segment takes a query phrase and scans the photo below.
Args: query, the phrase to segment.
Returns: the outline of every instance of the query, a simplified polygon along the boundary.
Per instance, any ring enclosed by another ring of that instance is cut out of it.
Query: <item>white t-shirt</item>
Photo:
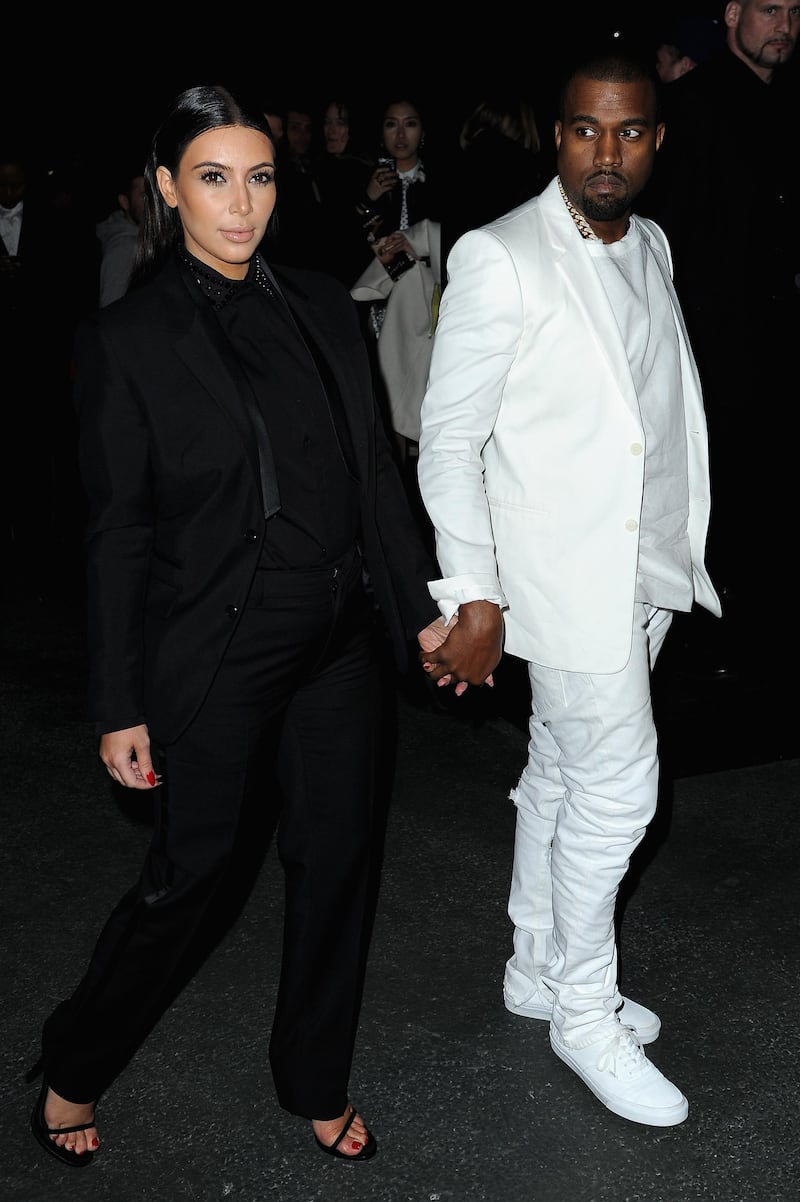
[[[638,228],[632,222],[625,237],[609,245],[589,239],[585,243],[595,264],[624,342],[645,435],[644,484],[640,528],[636,599],[662,608],[690,611],[694,598],[689,540],[687,532],[689,509],[687,451],[679,341],[674,312],[661,272]]]

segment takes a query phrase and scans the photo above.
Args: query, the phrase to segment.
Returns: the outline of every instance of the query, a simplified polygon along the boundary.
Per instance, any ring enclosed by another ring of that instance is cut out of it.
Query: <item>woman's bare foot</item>
[[[72,1103],[60,1097],[53,1089],[49,1087],[44,1109],[44,1119],[48,1128],[73,1127],[93,1120],[95,1107],[93,1103],[85,1104]],[[84,1130],[68,1132],[62,1135],[54,1135],[49,1138],[58,1146],[65,1147],[79,1155],[97,1150],[100,1143],[96,1127],[92,1126]]]
[[[343,1156],[356,1156],[369,1141],[369,1136],[366,1125],[360,1114],[354,1113],[345,1135],[337,1145],[337,1149]],[[348,1104],[344,1113],[338,1118],[331,1120],[312,1120],[312,1126],[315,1136],[319,1142],[329,1147],[335,1143],[353,1107]]]

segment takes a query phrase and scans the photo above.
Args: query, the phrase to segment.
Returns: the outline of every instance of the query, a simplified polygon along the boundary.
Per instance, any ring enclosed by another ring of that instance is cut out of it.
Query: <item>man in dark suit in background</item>
[[[708,674],[740,676],[755,683],[795,679],[787,670],[787,657],[797,664],[796,641],[776,611],[776,597],[791,592],[787,520],[794,507],[796,460],[786,424],[796,400],[797,341],[800,331],[800,190],[797,166],[797,119],[800,108],[800,75],[794,53],[800,28],[800,5],[786,0],[732,0],[724,6],[725,44],[715,55],[664,89],[666,134],[651,184],[641,198],[640,211],[657,219],[672,244],[676,282],[700,370],[708,416],[712,493],[708,564],[721,592],[724,616],[719,624],[694,611],[683,624],[691,650],[686,662]]]

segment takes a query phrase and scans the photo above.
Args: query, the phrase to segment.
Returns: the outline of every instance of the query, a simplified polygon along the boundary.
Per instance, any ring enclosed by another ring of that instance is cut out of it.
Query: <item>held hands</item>
[[[101,736],[99,754],[109,774],[115,782],[129,788],[148,789],[161,784],[161,777],[155,771],[151,755],[149,733],[146,725],[140,725],[135,727],[107,733]]]
[[[485,683],[492,688],[494,683],[492,674],[502,657],[503,621],[500,607],[491,602],[475,601],[461,605],[458,616],[452,618],[447,626],[440,617],[418,634],[418,641],[422,649],[418,657],[423,669],[441,688],[455,681],[455,694],[462,696],[470,684],[479,686]]]

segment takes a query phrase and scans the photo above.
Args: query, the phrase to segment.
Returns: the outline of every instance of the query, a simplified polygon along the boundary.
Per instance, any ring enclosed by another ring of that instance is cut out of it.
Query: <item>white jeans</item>
[[[609,1023],[622,1000],[618,989],[615,912],[618,890],[632,856],[656,810],[658,786],[657,739],[651,706],[650,675],[673,614],[638,602],[634,608],[632,651],[626,667],[616,674],[596,675],[566,672],[529,664],[532,698],[528,760],[517,786],[509,793],[517,809],[513,870],[508,912],[514,926],[514,953],[506,965],[504,988],[515,1003],[522,1004],[538,990],[543,999],[553,1001],[553,1023],[570,1046],[584,1046],[598,1038],[598,1025]]]

